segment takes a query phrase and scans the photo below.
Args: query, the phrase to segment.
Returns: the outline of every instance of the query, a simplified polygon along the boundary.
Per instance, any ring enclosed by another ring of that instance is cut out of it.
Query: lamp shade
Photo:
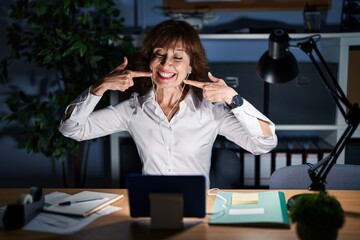
[[[269,35],[269,46],[267,51],[262,55],[257,64],[256,71],[258,76],[263,80],[269,83],[284,83],[295,79],[298,73],[298,66],[297,61],[293,54],[289,51],[289,42],[290,38],[287,32],[282,29],[276,29]]]

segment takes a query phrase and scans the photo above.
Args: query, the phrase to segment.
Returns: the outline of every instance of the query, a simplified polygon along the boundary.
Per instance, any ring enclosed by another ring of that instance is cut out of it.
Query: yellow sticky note
[[[236,192],[232,193],[232,205],[243,204],[257,204],[259,199],[258,194],[259,193],[239,193]]]

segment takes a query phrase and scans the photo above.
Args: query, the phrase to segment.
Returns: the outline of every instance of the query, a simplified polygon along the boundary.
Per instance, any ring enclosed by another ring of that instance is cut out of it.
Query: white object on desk
[[[61,234],[71,234],[78,231],[90,223],[102,216],[104,216],[116,211],[121,210],[120,207],[111,206],[107,206],[85,218],[81,217],[72,217],[63,215],[48,213],[41,212],[22,229],[34,231],[47,232]],[[65,193],[59,192],[54,192],[49,194],[45,195],[45,202],[49,204],[56,204],[63,201],[71,195]]]
[[[105,207],[122,198],[123,198],[123,194],[117,194],[100,192],[86,191],[81,192],[74,195],[70,195],[61,200],[54,203],[50,206],[45,206],[44,211],[49,212],[61,214],[81,217],[85,217]],[[60,205],[58,204],[64,202],[80,202],[76,204]],[[45,203],[50,203],[45,200]],[[97,198],[99,200],[93,200]],[[91,199],[93,201],[87,201]]]

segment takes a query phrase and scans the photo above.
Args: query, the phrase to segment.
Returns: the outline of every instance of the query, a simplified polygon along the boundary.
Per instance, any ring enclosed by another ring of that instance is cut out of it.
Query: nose
[[[170,58],[166,55],[164,56],[163,57],[163,58],[161,62],[161,64],[164,66],[173,64],[172,63],[171,58]]]

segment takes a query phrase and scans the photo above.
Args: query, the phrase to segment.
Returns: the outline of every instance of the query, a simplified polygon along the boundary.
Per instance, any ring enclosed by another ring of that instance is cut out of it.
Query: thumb
[[[125,69],[128,63],[128,59],[125,57],[124,56],[124,61],[121,63],[123,64],[121,64],[114,69],[113,71],[119,71],[120,69],[120,71]]]
[[[211,81],[216,83],[217,82],[221,79],[215,77],[209,72],[208,71],[208,76]]]

